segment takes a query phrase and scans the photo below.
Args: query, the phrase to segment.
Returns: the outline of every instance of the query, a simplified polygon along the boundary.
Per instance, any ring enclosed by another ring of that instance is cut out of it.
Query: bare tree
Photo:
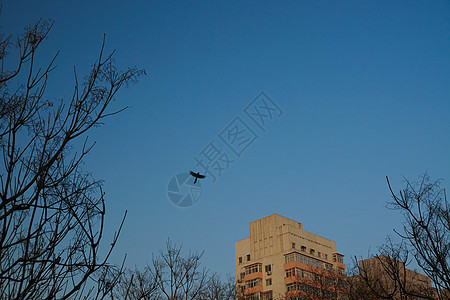
[[[329,268],[325,269],[321,269],[310,266],[307,269],[295,268],[287,270],[287,277],[291,283],[288,286],[288,290],[284,298],[287,299],[297,298],[313,300],[324,299],[347,299],[346,278],[344,274],[339,273],[338,269]]]
[[[393,190],[387,177],[387,183],[393,199],[389,204],[390,208],[401,212],[404,218],[403,230],[394,230],[402,242],[395,245],[389,238],[386,244],[380,247],[380,254],[375,256],[375,264],[369,264],[355,260],[357,276],[351,279],[351,288],[354,293],[360,292],[363,294],[369,292],[378,297],[388,299],[405,299],[409,297],[419,297],[427,299],[450,299],[450,215],[445,190],[440,185],[440,180],[431,181],[426,172],[417,183],[405,179],[406,187],[396,195]],[[422,275],[406,268],[412,259],[419,267],[424,275],[428,276],[430,282]],[[431,282],[435,288],[433,293]]]
[[[236,292],[236,282],[234,278],[228,275],[224,281],[216,272],[210,275],[208,269],[202,267],[200,262],[203,252],[190,252],[184,255],[181,247],[168,240],[166,244],[166,248],[153,255],[151,264],[148,264],[142,272],[136,268],[135,270],[128,270],[122,274],[120,281],[114,288],[110,298],[115,299],[146,300],[148,299],[157,300],[230,300],[241,299]]]
[[[180,299],[191,300],[199,299],[208,282],[208,270],[201,267],[200,260],[204,253],[190,252],[185,258],[182,254],[182,247],[173,244],[169,239],[166,244],[166,251],[159,250],[159,256],[153,256],[152,265],[148,266],[148,270],[156,282],[157,288],[160,294],[160,299],[175,300],[182,300]]]
[[[119,112],[108,110],[118,89],[135,81],[144,71],[133,68],[121,71],[116,68],[112,58],[113,54],[104,56],[104,40],[98,57],[87,76],[81,81],[74,69],[74,90],[71,98],[52,102],[46,96],[46,88],[52,72],[57,53],[49,63],[43,66],[37,63],[37,52],[53,26],[52,22],[42,20],[24,30],[23,35],[2,37],[0,44],[0,148],[2,153],[0,167],[0,293],[6,299],[66,299],[93,293],[91,286],[97,282],[100,290],[106,291],[110,288],[105,280],[109,265],[107,261],[118,237],[117,233],[101,259],[100,252],[105,214],[105,199],[101,181],[93,179],[91,175],[81,168],[82,161],[92,148],[93,144],[88,142],[87,135],[94,127],[101,125],[104,118]],[[10,52],[17,53],[19,57],[15,63],[8,61]],[[81,145],[78,150],[73,151],[76,145]]]
[[[418,265],[428,277],[430,277],[438,291],[450,291],[450,213],[445,190],[440,187],[440,180],[431,181],[427,173],[425,173],[418,182],[412,182],[406,179],[406,187],[396,195],[393,191],[388,178],[386,176],[387,181],[393,200],[391,203],[393,209],[400,210],[404,216],[405,222],[402,231],[395,231],[410,247],[410,251]]]
[[[389,238],[387,243],[380,248],[380,254],[365,260],[355,261],[358,267],[354,271],[354,276],[348,277],[350,299],[371,299],[375,298],[382,299],[408,299],[412,298],[427,299],[436,299],[435,293],[432,287],[430,278],[426,276],[406,268],[410,260],[408,251],[404,244],[394,244]]]
[[[141,272],[136,267],[135,270],[128,270],[122,273],[120,279],[117,284],[113,289],[110,294],[112,299],[119,299],[146,300],[157,299],[158,293],[157,284],[155,279],[152,275],[148,268]]]
[[[166,244],[166,248],[153,255],[151,264],[148,264],[143,271],[135,270],[125,272],[122,276],[121,282],[115,289],[112,295],[120,299],[143,299],[192,300],[207,299],[203,297],[208,293],[208,288],[215,286],[221,288],[220,294],[228,292],[226,285],[218,284],[218,277],[214,274],[211,279],[208,275],[208,270],[202,267],[200,262],[203,252],[189,252],[185,257],[182,252],[182,247],[175,244],[168,240]]]
[[[237,300],[236,289],[236,282],[234,278],[228,275],[226,281],[222,281],[222,280],[218,274],[214,273],[208,280],[206,286],[203,290],[200,298],[203,300]]]
[[[335,268],[327,270],[324,270],[310,267],[313,274],[316,288],[318,289],[319,299],[334,299],[338,300],[343,299],[347,299],[347,279],[344,273],[340,273],[339,269]],[[311,298],[316,300],[317,298]]]

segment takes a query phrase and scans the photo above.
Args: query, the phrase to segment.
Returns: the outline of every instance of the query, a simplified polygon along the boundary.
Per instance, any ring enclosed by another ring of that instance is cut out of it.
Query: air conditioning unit
[[[267,274],[268,275],[272,275],[272,271],[268,271]]]

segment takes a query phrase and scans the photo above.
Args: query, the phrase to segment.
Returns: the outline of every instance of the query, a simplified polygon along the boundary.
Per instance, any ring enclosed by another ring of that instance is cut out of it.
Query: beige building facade
[[[412,270],[407,269],[404,263],[395,259],[382,255],[365,260],[359,261],[359,274],[348,278],[351,288],[349,291],[353,299],[362,298],[362,296],[374,299],[437,299],[436,292],[432,285],[430,278]]]
[[[272,215],[250,223],[250,237],[235,243],[236,277],[238,284],[238,299],[255,300],[288,299],[310,299],[314,297],[336,299],[345,299],[345,266],[342,255],[337,252],[335,242],[303,230],[303,224],[276,214]]]

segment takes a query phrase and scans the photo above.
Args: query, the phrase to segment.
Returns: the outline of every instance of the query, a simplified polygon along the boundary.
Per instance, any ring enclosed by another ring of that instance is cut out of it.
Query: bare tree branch
[[[15,44],[11,35],[0,41],[0,59],[2,68],[0,74],[0,148],[2,152],[0,166],[0,294],[8,299],[65,299],[81,297],[84,292],[91,291],[86,285],[91,279],[95,282],[96,274],[107,274],[111,268],[107,261],[114,247],[123,224],[123,220],[105,256],[101,259],[99,254],[105,219],[105,195],[102,189],[102,181],[96,180],[81,168],[83,160],[95,143],[89,143],[86,134],[101,123],[103,119],[116,113],[108,109],[117,92],[121,87],[136,81],[145,71],[134,68],[119,72],[114,65],[112,54],[104,57],[105,38],[102,44],[99,56],[79,88],[79,83],[76,77],[73,98],[54,103],[44,98],[48,81],[55,66],[56,54],[46,66],[39,67],[36,52],[51,30],[53,22],[41,19],[34,25],[26,28],[24,34],[18,37]],[[19,57],[16,68],[5,71],[5,62],[12,48],[16,48]],[[74,143],[84,136],[84,143],[79,151],[73,153]],[[109,291],[103,286],[102,290]]]
[[[450,245],[449,210],[445,190],[440,187],[441,180],[431,181],[426,172],[416,183],[405,178],[405,188],[397,193],[394,192],[388,177],[386,179],[392,198],[388,208],[400,211],[404,219],[402,230],[393,230],[401,239],[401,243],[395,244],[390,238],[380,249],[380,254],[369,260],[358,261],[355,257],[355,264],[358,271],[351,283],[354,291],[374,295],[380,298],[390,299],[395,298],[404,299],[412,297],[420,297],[424,299],[450,299]],[[411,261],[415,262],[420,268],[423,275],[405,268]]]

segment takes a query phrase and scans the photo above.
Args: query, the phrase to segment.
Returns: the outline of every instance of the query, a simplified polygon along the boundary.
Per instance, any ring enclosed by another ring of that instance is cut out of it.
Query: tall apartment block
[[[250,223],[250,237],[235,243],[236,277],[238,284],[238,299],[253,300],[290,299],[294,300],[305,299],[310,299],[315,296],[319,299],[327,298],[332,299],[346,299],[345,289],[346,279],[344,275],[345,271],[343,256],[337,252],[335,242],[303,230],[303,224],[278,215],[272,215]]]

